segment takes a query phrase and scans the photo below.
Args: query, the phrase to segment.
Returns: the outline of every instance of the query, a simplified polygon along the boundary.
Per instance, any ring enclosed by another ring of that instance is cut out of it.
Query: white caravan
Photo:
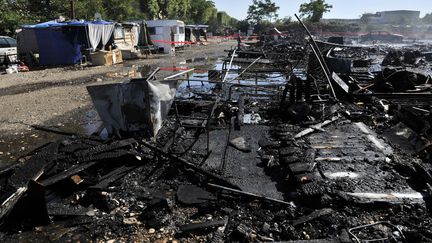
[[[177,20],[150,20],[146,21],[149,33],[152,40],[155,46],[167,49],[167,48],[172,40],[172,36],[176,47],[180,47],[184,46],[185,38],[185,25],[183,21]],[[169,52],[168,50],[164,50],[165,54]]]

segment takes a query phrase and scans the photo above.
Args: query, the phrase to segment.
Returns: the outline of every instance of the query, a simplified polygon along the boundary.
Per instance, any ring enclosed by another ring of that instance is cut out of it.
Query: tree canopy
[[[306,17],[308,21],[315,22],[319,22],[322,18],[324,13],[329,12],[332,7],[332,5],[326,3],[325,0],[310,0],[310,2],[301,4],[300,7],[299,12],[301,17]]]
[[[95,13],[100,13],[105,20],[120,21],[143,19],[179,19],[184,21],[189,24],[211,24],[210,29],[216,30],[220,25],[217,20],[217,15],[218,11],[213,1],[209,0],[73,0],[75,8],[75,18],[80,19],[93,20]],[[0,34],[13,35],[16,29],[21,25],[47,21],[59,18],[59,16],[71,17],[71,0],[0,0]],[[227,21],[230,23],[236,20],[228,16],[233,21]]]
[[[279,8],[275,3],[270,0],[253,0],[253,4],[249,6],[248,11],[248,15],[247,17],[248,21],[254,24],[257,24],[264,20],[267,20],[271,22],[272,19],[278,17],[277,10],[278,12]]]
[[[428,13],[420,20],[425,24],[432,24],[432,13]]]

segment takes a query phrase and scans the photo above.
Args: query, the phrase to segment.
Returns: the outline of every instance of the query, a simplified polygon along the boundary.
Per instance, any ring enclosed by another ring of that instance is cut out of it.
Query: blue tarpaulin
[[[76,21],[64,22],[50,21],[42,23],[31,25],[24,25],[21,27],[26,28],[46,28],[53,27],[72,26],[86,26],[89,24],[94,24],[109,25],[114,23],[106,21],[100,20],[96,21]]]
[[[39,49],[39,63],[44,66],[57,65],[71,65],[79,63],[82,57],[81,50],[81,44],[78,43],[77,38],[69,35],[68,36],[63,32],[62,28],[36,28],[35,32],[38,43]]]
[[[61,65],[71,65],[79,63],[82,58],[81,49],[83,45],[88,46],[88,37],[82,38],[82,33],[88,33],[78,27],[85,27],[90,24],[105,25],[111,25],[111,22],[101,21],[84,21],[62,22],[50,21],[34,25],[26,25],[22,27],[25,29],[33,29],[35,33],[38,44],[39,54],[39,63],[44,66]]]

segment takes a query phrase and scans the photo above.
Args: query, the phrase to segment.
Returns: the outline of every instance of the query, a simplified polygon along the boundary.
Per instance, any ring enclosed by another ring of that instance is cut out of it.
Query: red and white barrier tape
[[[180,41],[174,42],[166,40],[152,40],[152,42],[157,43],[161,43],[176,44],[194,44],[194,42]]]

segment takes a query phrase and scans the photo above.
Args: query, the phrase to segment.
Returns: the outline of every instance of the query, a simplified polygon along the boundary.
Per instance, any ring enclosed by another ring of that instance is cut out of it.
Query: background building
[[[418,23],[420,20],[420,11],[402,10],[398,10],[394,11],[384,11],[373,14],[367,13],[369,14],[364,14],[361,18],[361,22],[365,24],[381,24],[402,25],[406,25]]]

